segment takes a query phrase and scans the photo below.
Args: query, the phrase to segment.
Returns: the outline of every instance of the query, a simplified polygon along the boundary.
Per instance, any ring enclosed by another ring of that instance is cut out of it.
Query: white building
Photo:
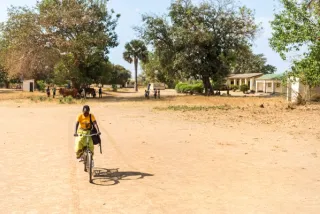
[[[155,90],[165,90],[166,88],[166,87],[165,83],[150,83],[148,87],[150,88],[148,89],[152,91]]]
[[[230,85],[235,85],[240,86],[244,84],[249,86],[250,88],[250,90],[256,90],[256,79],[264,75],[261,73],[246,73],[244,74],[236,74],[230,75],[227,79],[227,85],[232,86]]]
[[[285,89],[282,85],[282,75],[280,74],[266,74],[256,79],[256,92],[271,93],[285,93]]]
[[[35,86],[34,79],[30,79],[32,80],[23,80],[22,90],[25,91],[30,92],[34,92]]]

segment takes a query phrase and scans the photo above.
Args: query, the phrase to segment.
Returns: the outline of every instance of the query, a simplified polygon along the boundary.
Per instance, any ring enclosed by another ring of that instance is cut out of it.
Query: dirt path
[[[82,106],[23,105],[19,108],[0,106],[1,115],[0,126],[2,153],[0,161],[1,178],[0,185],[0,203],[1,213],[156,213],[320,213],[320,165],[318,156],[320,151],[319,139],[313,135],[307,138],[264,124],[258,126],[253,123],[245,126],[239,121],[237,127],[221,126],[214,121],[200,122],[182,119],[173,115],[174,112],[155,111],[149,107],[132,104],[117,104],[100,103],[91,105],[102,130],[103,155],[100,155],[96,146],[94,184],[89,184],[87,174],[83,172],[83,166],[75,160],[73,149],[73,128],[75,118]]]

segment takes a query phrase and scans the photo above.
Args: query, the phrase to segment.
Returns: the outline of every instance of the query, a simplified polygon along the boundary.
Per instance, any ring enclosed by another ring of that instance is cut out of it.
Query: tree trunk
[[[138,92],[138,79],[137,75],[138,69],[138,58],[135,57],[134,60],[135,74],[135,91]]]
[[[9,81],[5,81],[5,85],[6,89],[9,89],[10,84]]]
[[[211,85],[209,76],[203,76],[202,79],[205,91],[205,95],[208,96],[213,95],[213,90],[212,85]]]

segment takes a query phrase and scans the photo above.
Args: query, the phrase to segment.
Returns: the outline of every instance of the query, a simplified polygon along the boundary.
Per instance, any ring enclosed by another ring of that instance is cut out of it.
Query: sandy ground
[[[64,105],[51,102],[36,102],[24,99],[10,100],[0,99],[0,109],[1,113],[0,130],[2,150],[0,161],[1,178],[0,183],[0,213],[137,213],[141,214],[180,213],[255,213],[299,213],[318,214],[320,210],[320,143],[319,118],[320,106],[316,104],[290,109],[282,98],[235,98],[183,96],[179,97],[164,97],[159,100],[137,98],[135,93],[110,93],[108,98],[98,102],[87,100],[102,130],[103,150],[102,156],[96,146],[94,184],[88,183],[88,175],[83,170],[83,165],[76,161],[74,153],[74,140],[72,136],[76,116],[81,110],[81,104]],[[201,105],[204,109],[192,108]],[[264,103],[264,108],[259,107]]]

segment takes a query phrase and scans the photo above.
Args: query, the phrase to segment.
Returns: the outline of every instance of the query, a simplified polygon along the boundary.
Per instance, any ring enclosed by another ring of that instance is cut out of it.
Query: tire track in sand
[[[109,141],[110,143],[116,152],[117,154],[127,166],[135,170],[137,170],[137,168],[136,168],[132,165],[127,160],[125,156],[121,151],[115,140],[103,126],[99,126],[100,130],[101,128],[102,130],[106,135],[108,139],[108,143]]]
[[[71,186],[72,192],[72,213],[80,213],[79,207],[80,207],[79,189],[78,186],[77,172],[76,163],[74,157],[75,159],[74,148],[74,140],[72,136],[73,130],[72,132],[72,127],[74,119],[73,117],[69,117],[68,128],[68,146],[69,162],[70,170],[71,168],[69,182]],[[69,144],[69,143],[73,142],[72,144],[72,148]]]

